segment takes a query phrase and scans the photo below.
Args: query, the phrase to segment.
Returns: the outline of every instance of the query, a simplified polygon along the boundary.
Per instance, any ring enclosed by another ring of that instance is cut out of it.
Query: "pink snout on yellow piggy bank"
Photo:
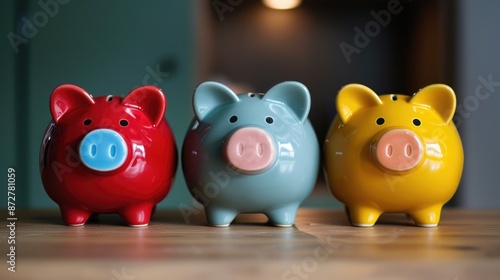
[[[408,213],[418,226],[430,227],[437,226],[439,222],[442,206],[452,198],[459,184],[463,167],[463,151],[460,137],[452,120],[456,106],[456,98],[452,89],[446,85],[436,84],[424,88],[412,96],[392,94],[378,96],[374,91],[360,84],[351,84],[342,88],[336,99],[336,108],[338,113],[331,126],[324,144],[324,164],[327,181],[333,195],[345,205],[352,224],[356,226],[368,227],[373,225],[383,212]]]

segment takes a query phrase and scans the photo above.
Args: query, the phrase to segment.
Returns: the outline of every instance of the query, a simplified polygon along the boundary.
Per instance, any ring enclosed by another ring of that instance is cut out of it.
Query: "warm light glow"
[[[283,10],[292,9],[298,7],[301,3],[303,1],[299,0],[263,0],[264,5],[270,8],[274,9]]]

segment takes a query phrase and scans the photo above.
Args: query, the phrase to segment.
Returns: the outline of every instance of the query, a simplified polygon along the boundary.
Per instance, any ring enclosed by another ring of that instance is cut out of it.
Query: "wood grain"
[[[72,227],[64,226],[57,211],[26,211],[17,213],[16,236],[16,273],[8,272],[4,261],[0,275],[0,279],[136,279],[377,279],[499,279],[500,271],[500,210],[444,210],[440,225],[436,228],[420,228],[404,215],[395,214],[383,215],[378,223],[372,228],[359,228],[351,226],[343,212],[336,210],[299,209],[295,227],[287,228],[273,227],[266,223],[267,218],[260,214],[241,214],[229,228],[214,228],[207,225],[202,211],[190,217],[188,225],[179,211],[158,211],[147,228],[134,228],[126,226],[118,215],[100,215],[82,227]],[[6,226],[2,226],[0,233],[0,242],[3,261],[7,260],[7,239],[9,232]]]

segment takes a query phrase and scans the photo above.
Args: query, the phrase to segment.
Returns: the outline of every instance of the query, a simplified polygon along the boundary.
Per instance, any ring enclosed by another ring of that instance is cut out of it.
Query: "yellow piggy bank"
[[[392,94],[379,96],[368,87],[358,84],[349,84],[341,89],[336,99],[336,108],[338,113],[331,126],[324,144],[324,167],[328,185],[333,195],[344,204],[352,224],[356,226],[367,227],[373,226],[383,212],[408,213],[418,226],[433,227],[439,223],[442,206],[452,198],[459,184],[463,167],[463,150],[459,134],[452,120],[456,107],[456,98],[452,89],[446,85],[438,84],[428,86],[411,96]]]

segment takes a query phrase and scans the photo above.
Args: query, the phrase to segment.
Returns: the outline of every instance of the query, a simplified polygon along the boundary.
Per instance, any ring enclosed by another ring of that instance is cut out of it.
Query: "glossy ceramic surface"
[[[166,101],[161,89],[151,86],[139,87],[128,94],[125,98],[110,95],[94,98],[83,89],[74,85],[66,84],[58,87],[53,91],[50,101],[50,110],[53,118],[46,131],[42,142],[40,154],[40,169],[42,181],[48,195],[59,205],[64,222],[68,225],[76,226],[85,224],[90,215],[96,213],[119,213],[130,226],[143,226],[148,225],[153,207],[165,197],[169,191],[175,174],[177,162],[176,148],[172,132],[164,117]]]
[[[196,116],[185,138],[182,153],[184,175],[191,194],[204,206],[209,224],[216,226],[228,226],[239,213],[263,213],[267,215],[271,223],[278,226],[291,226],[294,222],[297,210],[301,202],[310,194],[316,181],[319,165],[319,145],[314,131],[307,117],[310,109],[310,96],[306,87],[298,82],[286,82],[276,85],[265,94],[250,93],[236,94],[226,86],[215,82],[204,82],[196,89],[193,98],[193,106]]]
[[[463,166],[463,152],[460,138],[452,119],[456,106],[456,98],[452,89],[445,85],[437,84],[426,87],[412,96],[391,94],[379,96],[365,85],[351,84],[342,88],[336,99],[337,116],[331,126],[324,144],[324,169],[326,178],[333,195],[345,205],[353,225],[360,226],[372,226],[383,212],[400,212],[409,214],[417,225],[430,227],[438,225],[442,206],[449,201],[456,191],[461,177]]]

